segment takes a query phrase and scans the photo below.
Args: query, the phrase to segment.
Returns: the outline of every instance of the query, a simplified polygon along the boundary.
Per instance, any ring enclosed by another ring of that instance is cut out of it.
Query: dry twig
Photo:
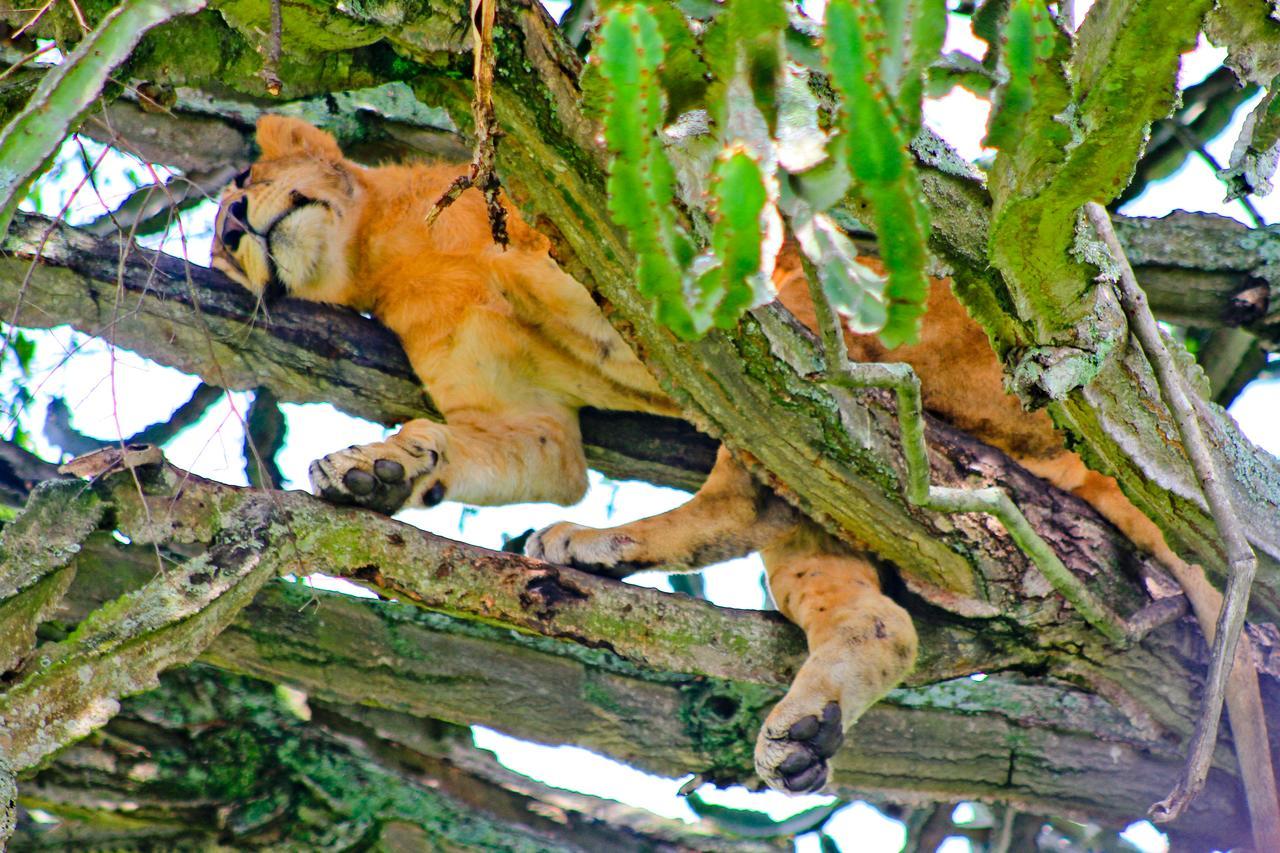
[[[492,235],[495,242],[504,247],[508,244],[506,225],[506,212],[500,201],[501,185],[495,171],[496,147],[502,133],[497,124],[492,95],[494,70],[493,33],[496,11],[496,0],[472,0],[471,10],[474,60],[474,95],[472,107],[474,123],[475,143],[473,158],[469,172],[455,180],[435,203],[425,219],[429,228],[445,208],[452,204],[467,188],[476,187],[484,194]]]
[[[1223,488],[1193,408],[1141,290],[1104,208],[1094,202],[1085,206],[1086,215],[1120,267],[1119,296],[1131,328],[1155,372],[1162,396],[1172,413],[1189,460],[1196,475],[1227,551],[1229,575],[1225,598],[1212,624],[1214,591],[1192,567],[1172,567],[1190,600],[1213,650],[1201,714],[1198,719],[1182,777],[1167,798],[1151,807],[1152,818],[1162,823],[1175,820],[1204,785],[1217,733],[1224,698],[1228,700],[1237,756],[1245,782],[1255,842],[1260,850],[1280,836],[1280,812],[1257,682],[1247,640],[1240,645],[1245,653],[1237,655],[1250,589],[1256,570],[1256,559]],[[1238,676],[1227,684],[1233,661],[1239,658]]]
[[[270,0],[270,29],[263,68],[260,75],[269,94],[276,97],[281,93],[283,84],[279,74],[279,67],[282,50],[282,21],[281,0]]]

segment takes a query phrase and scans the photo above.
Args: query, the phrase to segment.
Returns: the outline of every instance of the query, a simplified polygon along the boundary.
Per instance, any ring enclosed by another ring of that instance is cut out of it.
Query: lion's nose
[[[237,250],[241,239],[246,233],[247,211],[247,198],[241,197],[228,206],[221,233],[219,239],[227,248],[233,252]]]

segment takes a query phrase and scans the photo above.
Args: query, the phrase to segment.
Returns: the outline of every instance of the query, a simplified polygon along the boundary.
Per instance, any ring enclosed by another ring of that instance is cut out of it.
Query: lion
[[[422,163],[365,168],[346,159],[332,136],[298,119],[264,115],[256,128],[261,157],[224,192],[216,220],[213,266],[265,300],[285,296],[349,306],[375,316],[398,335],[412,364],[446,421],[412,420],[387,440],[337,451],[311,464],[310,479],[318,496],[387,513],[448,500],[483,505],[538,501],[572,505],[587,491],[587,472],[577,415],[582,406],[673,416],[682,414],[580,284],[551,259],[549,239],[529,226],[505,199],[510,245],[495,245],[480,194],[466,191],[428,227],[426,213],[465,166]],[[706,482],[688,502],[670,512],[603,531],[561,522],[532,535],[525,550],[532,557],[617,578],[645,568],[690,569],[759,551],[777,608],[804,631],[810,652],[789,689],[764,720],[755,749],[756,772],[769,787],[788,793],[814,792],[827,783],[828,762],[859,715],[902,680],[914,663],[918,640],[908,613],[885,594],[872,559],[830,535],[762,485],[722,446]],[[910,363],[920,376],[925,408],[1011,455],[1026,468],[1089,501],[1133,540],[1162,560],[1176,560],[1158,529],[1123,496],[1114,480],[1091,471],[1068,450],[1044,412],[1027,413],[1002,387],[1001,369],[981,327],[968,316],[944,279],[932,282],[919,343],[886,351],[873,336],[846,334],[852,359]],[[799,320],[814,329],[813,308],[800,264],[783,257],[774,276],[779,299]]]

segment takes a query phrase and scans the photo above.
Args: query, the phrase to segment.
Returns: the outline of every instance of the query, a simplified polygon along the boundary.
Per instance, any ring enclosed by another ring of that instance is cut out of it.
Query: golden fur
[[[398,334],[415,369],[444,415],[447,423],[413,420],[386,441],[338,451],[312,464],[311,477],[318,494],[386,511],[448,499],[478,504],[542,501],[570,504],[581,497],[588,483],[576,412],[583,406],[678,415],[678,410],[600,312],[585,290],[548,256],[548,241],[509,209],[510,248],[494,246],[479,194],[466,192],[428,229],[423,223],[428,209],[459,172],[457,166],[419,165],[365,169],[344,159],[332,137],[296,119],[267,116],[258,125],[261,159],[222,197],[213,265],[257,294],[281,293],[370,311]],[[811,656],[764,724],[756,749],[757,769],[767,784],[786,792],[815,790],[826,782],[827,760],[857,717],[905,675],[915,658],[916,636],[907,613],[881,592],[876,572],[868,560],[826,535],[757,483],[723,448],[705,484],[690,501],[672,512],[606,531],[556,524],[531,538],[529,555],[619,577],[646,566],[693,567],[759,550],[779,609],[806,632]],[[920,344],[887,352],[871,336],[848,336],[855,359],[910,362],[921,376],[925,406],[1016,457],[1029,469],[1085,497],[1140,544],[1173,560],[1158,530],[1125,499],[1113,481],[1087,470],[1076,455],[1066,452],[1044,413],[1028,414],[1001,389],[1001,371],[981,329],[965,313],[944,281],[933,284]],[[776,277],[781,301],[812,328],[814,318],[802,274],[784,257]]]

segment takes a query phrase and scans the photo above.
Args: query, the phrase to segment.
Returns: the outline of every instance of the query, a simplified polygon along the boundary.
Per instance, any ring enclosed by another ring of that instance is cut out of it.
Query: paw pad
[[[315,492],[325,499],[339,504],[354,504],[390,514],[401,508],[410,497],[422,476],[431,472],[430,466],[411,473],[400,460],[374,456],[378,451],[377,446],[355,447],[329,455],[311,465],[311,477]],[[444,498],[445,486],[438,482],[425,489],[423,502],[430,507]],[[439,458],[436,453],[423,453],[423,457]]]
[[[786,790],[795,793],[808,793],[818,790],[825,784],[828,773],[827,759],[836,753],[843,740],[842,714],[838,703],[830,702],[824,707],[820,717],[812,714],[801,718],[790,726],[785,736],[770,739],[785,742],[786,756],[776,765],[776,772]]]

